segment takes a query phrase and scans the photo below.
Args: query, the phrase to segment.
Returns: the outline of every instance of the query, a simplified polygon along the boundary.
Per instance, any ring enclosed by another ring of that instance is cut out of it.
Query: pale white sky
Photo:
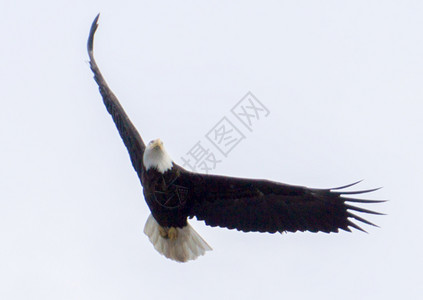
[[[0,299],[252,299],[416,299],[423,289],[421,219],[423,204],[420,188],[423,181],[422,139],[423,55],[423,3],[419,1],[229,1],[21,1],[1,0],[0,5],[0,75],[2,88],[0,118]],[[207,227],[195,220],[190,222],[214,250],[196,261],[186,264],[177,264],[159,255],[142,232],[149,211],[144,201],[140,184],[113,123],[104,107],[87,63],[86,41],[92,20],[98,12],[102,13],[95,43],[96,57],[102,72],[146,142],[159,136],[177,163],[182,163],[181,157],[213,127],[249,90],[271,111],[246,136],[214,170],[216,174],[263,178],[313,187],[333,187],[365,179],[357,188],[385,187],[367,197],[373,199],[390,199],[388,203],[368,207],[389,215],[367,217],[382,228],[363,227],[370,233],[311,234],[303,233],[278,235],[252,234]]]

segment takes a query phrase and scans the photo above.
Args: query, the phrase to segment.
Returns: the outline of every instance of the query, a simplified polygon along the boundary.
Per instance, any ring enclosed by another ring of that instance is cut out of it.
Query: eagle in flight
[[[195,259],[211,249],[207,242],[187,223],[187,218],[195,217],[210,226],[217,226],[247,232],[260,232],[277,233],[303,231],[331,233],[341,230],[350,231],[350,227],[363,231],[352,219],[366,224],[377,226],[352,212],[381,214],[376,212],[352,205],[350,203],[375,203],[384,201],[357,199],[347,195],[355,195],[375,191],[376,189],[348,192],[341,191],[357,183],[330,189],[317,189],[290,185],[267,180],[238,178],[195,173],[186,170],[174,162],[165,150],[163,143],[160,139],[153,140],[146,145],[116,97],[108,86],[97,65],[93,53],[93,39],[97,28],[99,15],[97,15],[92,24],[87,44],[90,66],[107,110],[110,114],[127,149],[133,166],[141,182],[145,199],[151,211],[144,228],[144,232],[159,253],[177,262],[184,262]]]

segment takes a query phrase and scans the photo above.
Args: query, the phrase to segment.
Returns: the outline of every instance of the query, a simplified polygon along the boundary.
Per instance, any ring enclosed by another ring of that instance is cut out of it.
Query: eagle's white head
[[[173,164],[172,160],[164,148],[163,143],[159,138],[154,140],[150,141],[146,148],[144,152],[143,159],[143,163],[146,170],[149,170],[150,168],[154,168],[161,173],[164,173],[172,168],[172,164]]]

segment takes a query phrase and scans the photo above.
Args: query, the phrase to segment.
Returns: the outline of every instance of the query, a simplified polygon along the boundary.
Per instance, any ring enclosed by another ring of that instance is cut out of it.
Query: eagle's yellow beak
[[[152,148],[157,150],[159,149],[163,149],[163,142],[159,139],[157,139],[153,141],[151,145]]]

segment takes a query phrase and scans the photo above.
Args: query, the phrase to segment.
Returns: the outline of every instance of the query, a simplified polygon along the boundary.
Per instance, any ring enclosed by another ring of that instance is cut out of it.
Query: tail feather
[[[146,222],[144,229],[144,233],[148,236],[150,241],[158,252],[168,258],[178,262],[186,262],[190,260],[194,260],[198,257],[205,254],[206,251],[211,251],[212,249],[202,237],[188,224],[182,228],[177,228],[178,234],[175,240],[168,239],[161,236],[159,230],[159,225],[152,215],[150,214]]]

